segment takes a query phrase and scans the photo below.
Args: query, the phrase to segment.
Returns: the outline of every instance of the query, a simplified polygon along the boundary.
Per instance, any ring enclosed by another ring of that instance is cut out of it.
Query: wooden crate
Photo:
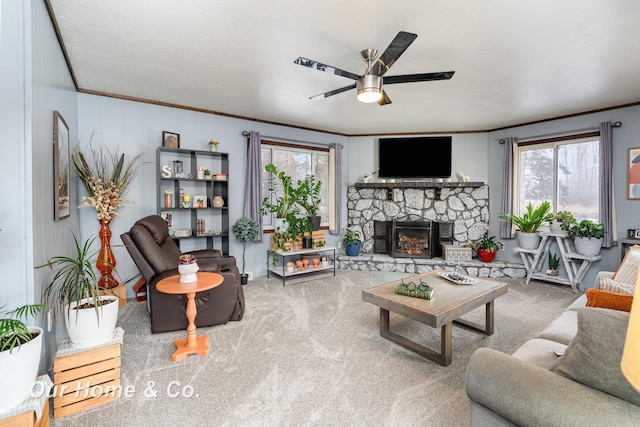
[[[300,235],[299,238],[294,241],[286,243],[284,247],[287,251],[293,250],[297,250],[302,249],[302,235]],[[318,241],[322,241],[326,243],[326,238],[324,230],[312,231],[312,240],[314,243]],[[282,249],[275,247],[275,243],[272,238],[270,244],[271,249]]]
[[[125,306],[127,302],[127,292],[126,285],[122,284],[116,287],[107,289],[101,289],[100,292],[101,295],[112,295],[118,297],[119,301],[119,307]]]
[[[0,420],[0,427],[49,427],[49,400],[45,398],[43,405],[41,418],[38,422],[35,410],[31,410],[6,418]]]
[[[120,382],[121,350],[121,344],[118,343],[96,348],[70,355],[54,358],[54,380],[56,392],[54,396],[54,418],[59,418],[118,399],[121,395]]]

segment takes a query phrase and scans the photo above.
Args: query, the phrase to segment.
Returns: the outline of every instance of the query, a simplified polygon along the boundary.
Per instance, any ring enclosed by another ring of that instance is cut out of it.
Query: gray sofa
[[[619,367],[629,313],[613,310],[585,307],[587,299],[583,293],[556,319],[534,338],[526,342],[512,356],[487,348],[477,349],[472,356],[467,370],[466,391],[470,401],[470,426],[483,426],[640,426],[640,393],[634,390],[623,377]]]

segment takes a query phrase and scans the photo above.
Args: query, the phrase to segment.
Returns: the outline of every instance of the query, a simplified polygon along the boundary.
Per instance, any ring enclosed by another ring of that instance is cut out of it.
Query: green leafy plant
[[[315,175],[307,175],[304,180],[299,180],[297,184],[298,194],[298,198],[297,202],[302,208],[308,216],[312,217],[317,215],[321,201],[320,195],[321,181],[316,181]]]
[[[313,242],[313,246],[316,248],[324,247],[325,245],[325,241],[323,240],[318,240]]]
[[[246,243],[253,242],[257,236],[259,231],[259,227],[256,221],[251,218],[246,217],[242,217],[235,222],[232,228],[232,232],[233,232],[237,240],[243,245],[242,258],[242,274],[246,273],[245,272],[245,255]]]
[[[344,229],[345,233],[344,232],[343,243],[346,245],[355,245],[359,242],[361,242],[361,233],[353,228],[348,227]]]
[[[298,214],[297,204],[298,198],[298,193],[297,189],[293,184],[292,178],[283,171],[278,171],[275,165],[269,164],[265,166],[265,170],[273,175],[273,179],[269,188],[270,196],[264,197],[260,212],[262,215],[275,214],[277,218],[288,218],[289,214]]]
[[[605,233],[603,223],[597,223],[587,219],[585,219],[579,222],[564,222],[561,226],[570,238],[581,237],[595,239],[603,238]]]
[[[75,302],[77,308],[95,307],[96,316],[100,319],[98,307],[103,304],[100,300],[100,296],[98,284],[98,278],[93,270],[93,266],[98,250],[90,250],[96,237],[86,240],[81,246],[74,234],[73,236],[76,250],[75,257],[55,256],[45,265],[53,268],[52,277],[46,285],[44,292],[47,299],[52,302],[52,306],[55,312],[59,307],[67,307],[67,316],[71,309],[70,303]],[[81,300],[85,298],[89,299],[83,307],[81,304]]]
[[[558,222],[562,223],[563,222],[574,222],[576,221],[574,217],[571,212],[567,211],[560,211],[555,214],[554,219]]]
[[[0,352],[7,350],[11,353],[17,347],[32,340],[37,335],[28,330],[28,326],[20,319],[26,321],[28,317],[34,317],[46,307],[44,304],[31,304],[22,306],[10,311],[1,313],[0,322]]]
[[[549,222],[554,219],[554,215],[551,212],[551,207],[550,202],[545,201],[535,208],[531,203],[527,204],[525,212],[521,215],[511,214],[507,214],[502,211],[499,215],[499,219],[508,220],[522,232],[529,233],[536,233],[545,222]]]
[[[211,175],[211,171],[209,169],[205,169],[204,171],[204,175],[206,176]]]
[[[502,242],[496,242],[496,236],[489,236],[487,231],[482,238],[471,243],[471,247],[475,250],[482,249],[492,252],[505,248]]]
[[[560,259],[557,255],[557,254],[549,252],[548,257],[548,261],[549,269],[552,270],[557,270],[559,267],[560,263]]]

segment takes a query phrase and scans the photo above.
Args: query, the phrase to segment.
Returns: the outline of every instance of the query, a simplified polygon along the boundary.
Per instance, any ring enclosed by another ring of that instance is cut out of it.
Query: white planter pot
[[[68,335],[72,346],[76,348],[86,348],[96,346],[105,343],[113,336],[116,325],[118,314],[118,298],[114,296],[101,296],[100,300],[109,300],[116,301],[99,307],[96,314],[96,308],[86,308],[75,310],[76,302],[70,303],[70,311],[65,307],[64,317]],[[81,305],[90,299],[82,299],[80,303]]]
[[[35,327],[30,326],[28,330],[40,332],[38,336],[29,342],[20,346],[15,348],[11,353],[7,350],[0,353],[0,413],[4,412],[16,406],[26,399],[30,397],[33,385],[38,373],[43,337],[43,328]]]
[[[561,226],[562,223],[554,219],[553,221],[549,223],[550,231],[554,233],[563,233]]]
[[[280,228],[280,231],[286,231],[288,227],[288,225],[285,218],[276,218],[278,217],[274,218],[274,229],[276,229]]]
[[[574,240],[576,251],[579,254],[587,256],[595,256],[599,254],[603,243],[603,238],[595,239],[591,238],[579,237],[575,237]]]
[[[520,231],[516,231],[516,235],[518,242],[519,247],[526,249],[537,249],[541,238],[537,233],[527,233]]]

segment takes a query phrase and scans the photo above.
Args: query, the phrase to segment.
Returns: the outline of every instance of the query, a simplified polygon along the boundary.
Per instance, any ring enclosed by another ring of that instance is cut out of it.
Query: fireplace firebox
[[[452,223],[448,222],[426,221],[374,221],[374,253],[381,253],[390,255],[394,257],[427,258],[442,256],[442,244],[448,244],[453,242]]]

